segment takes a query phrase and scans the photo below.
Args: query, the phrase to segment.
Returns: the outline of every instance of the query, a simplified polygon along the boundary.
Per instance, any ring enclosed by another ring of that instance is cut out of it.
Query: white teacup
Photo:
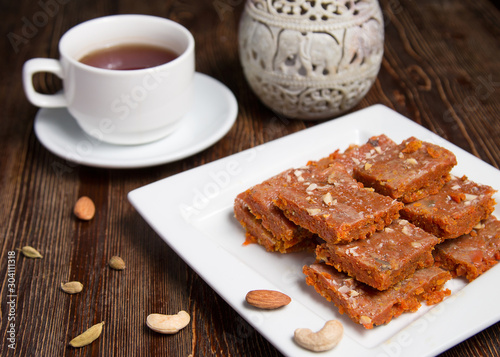
[[[66,107],[82,129],[89,135],[105,142],[116,144],[141,144],[157,140],[166,136],[175,130],[192,105],[194,89],[193,82],[195,66],[193,37],[189,31],[179,24],[167,19],[148,15],[115,15],[90,20],[74,27],[64,34],[59,43],[60,60],[37,58],[26,61],[23,70],[23,83],[26,94],[31,103],[39,107],[49,108]],[[130,70],[103,69],[84,64],[78,61],[85,55],[101,48],[124,44],[143,44],[164,47],[176,53],[178,57],[169,62],[149,68]],[[63,91],[53,95],[37,93],[34,88],[32,79],[34,74],[40,72],[52,72],[63,80]]]

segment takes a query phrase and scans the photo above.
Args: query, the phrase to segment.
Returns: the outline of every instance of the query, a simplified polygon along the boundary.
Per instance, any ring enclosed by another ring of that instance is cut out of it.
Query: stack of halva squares
[[[271,252],[285,253],[308,250],[315,253],[316,263],[302,267],[306,283],[353,320],[368,329],[387,323],[404,312],[415,312],[423,303],[436,304],[451,292],[443,286],[451,278],[462,276],[471,281],[500,261],[500,221],[491,215],[495,208],[494,188],[473,182],[466,177],[455,177],[450,172],[457,163],[455,155],[443,147],[411,137],[398,144],[383,134],[371,138],[363,145],[352,145],[343,152],[337,151],[317,161],[311,161],[305,166],[284,171],[240,193],[235,199],[234,210],[235,216],[245,230],[246,242],[258,243]]]

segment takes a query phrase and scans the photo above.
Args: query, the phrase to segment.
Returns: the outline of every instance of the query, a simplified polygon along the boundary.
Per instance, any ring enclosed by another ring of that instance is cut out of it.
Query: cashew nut
[[[186,312],[181,310],[175,315],[152,314],[148,315],[146,323],[148,327],[155,331],[159,333],[168,334],[172,334],[176,333],[180,330],[188,325],[190,321],[190,315]]]
[[[322,329],[315,333],[307,328],[300,328],[295,330],[294,335],[294,339],[297,344],[306,349],[317,352],[320,352],[329,350],[336,346],[340,341],[343,335],[343,326],[339,321],[331,320],[326,322]]]

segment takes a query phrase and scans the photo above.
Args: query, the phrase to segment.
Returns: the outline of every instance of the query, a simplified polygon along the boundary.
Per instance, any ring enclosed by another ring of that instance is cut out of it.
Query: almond
[[[247,303],[255,307],[262,309],[276,309],[287,305],[291,302],[291,298],[285,294],[278,291],[268,290],[253,290],[247,293],[246,298]]]
[[[74,207],[73,211],[76,217],[80,218],[79,219],[87,221],[92,219],[94,217],[95,213],[95,205],[93,201],[88,197],[86,196],[81,196],[77,201]]]

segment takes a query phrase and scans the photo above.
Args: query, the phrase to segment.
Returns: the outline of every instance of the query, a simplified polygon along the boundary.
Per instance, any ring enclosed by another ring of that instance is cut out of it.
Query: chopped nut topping
[[[407,225],[405,225],[402,230],[402,234],[403,233],[406,235],[410,235],[410,233],[409,229]]]
[[[360,317],[360,323],[364,325],[365,324],[370,324],[372,320],[367,316],[364,315]]]
[[[359,292],[358,292],[355,290],[350,290],[349,293],[350,297],[355,297],[360,295]]]
[[[331,187],[332,186],[327,184],[323,186],[319,186],[318,184],[317,188],[320,189],[330,189]]]
[[[316,209],[308,208],[307,210],[308,214],[312,216],[317,215],[320,213],[321,213],[321,209]]]
[[[360,161],[356,158],[353,157],[352,160],[356,165],[359,165],[360,163]]]
[[[412,247],[417,248],[421,247],[423,245],[419,242],[413,241],[415,242],[411,242]]]
[[[351,289],[348,286],[345,285],[341,286],[338,290],[339,292],[344,294],[349,293],[350,293]]]
[[[478,197],[477,195],[469,194],[465,194],[465,200],[467,201],[471,201],[477,198]]]
[[[405,162],[409,164],[416,165],[418,164],[417,160],[414,159],[414,158],[410,158],[405,161]]]
[[[303,182],[304,180],[305,179],[301,176],[298,176],[297,180],[299,181],[297,182]]]
[[[401,151],[398,156],[399,156],[399,158],[403,159],[404,157],[404,155]]]
[[[460,185],[457,184],[457,185],[452,186],[451,188],[452,190],[456,190],[460,189]]]
[[[374,192],[375,191],[374,188],[369,187],[365,187],[362,189],[365,189],[367,191]]]
[[[307,192],[315,190],[318,186],[317,184],[313,183],[309,185],[306,189],[306,191],[309,191]]]
[[[382,154],[382,150],[380,146],[375,146],[375,148],[373,149],[375,149],[377,153]]]
[[[404,219],[400,219],[399,222],[400,225],[405,225],[409,223],[408,221]]]
[[[365,170],[369,170],[373,165],[369,163],[365,163],[364,168]]]
[[[296,177],[300,177],[301,176],[303,172],[300,170],[295,170],[294,173]]]
[[[394,232],[394,229],[387,227],[385,227],[384,230],[385,232],[390,233]]]
[[[354,256],[359,256],[359,254],[355,251],[358,247],[357,246],[355,247],[350,248],[345,251],[347,255]]]
[[[479,222],[479,223],[472,228],[476,229],[483,229],[485,227],[484,223]]]
[[[328,205],[332,205],[333,200],[332,196],[330,192],[329,192],[325,194],[322,199],[325,204]]]

